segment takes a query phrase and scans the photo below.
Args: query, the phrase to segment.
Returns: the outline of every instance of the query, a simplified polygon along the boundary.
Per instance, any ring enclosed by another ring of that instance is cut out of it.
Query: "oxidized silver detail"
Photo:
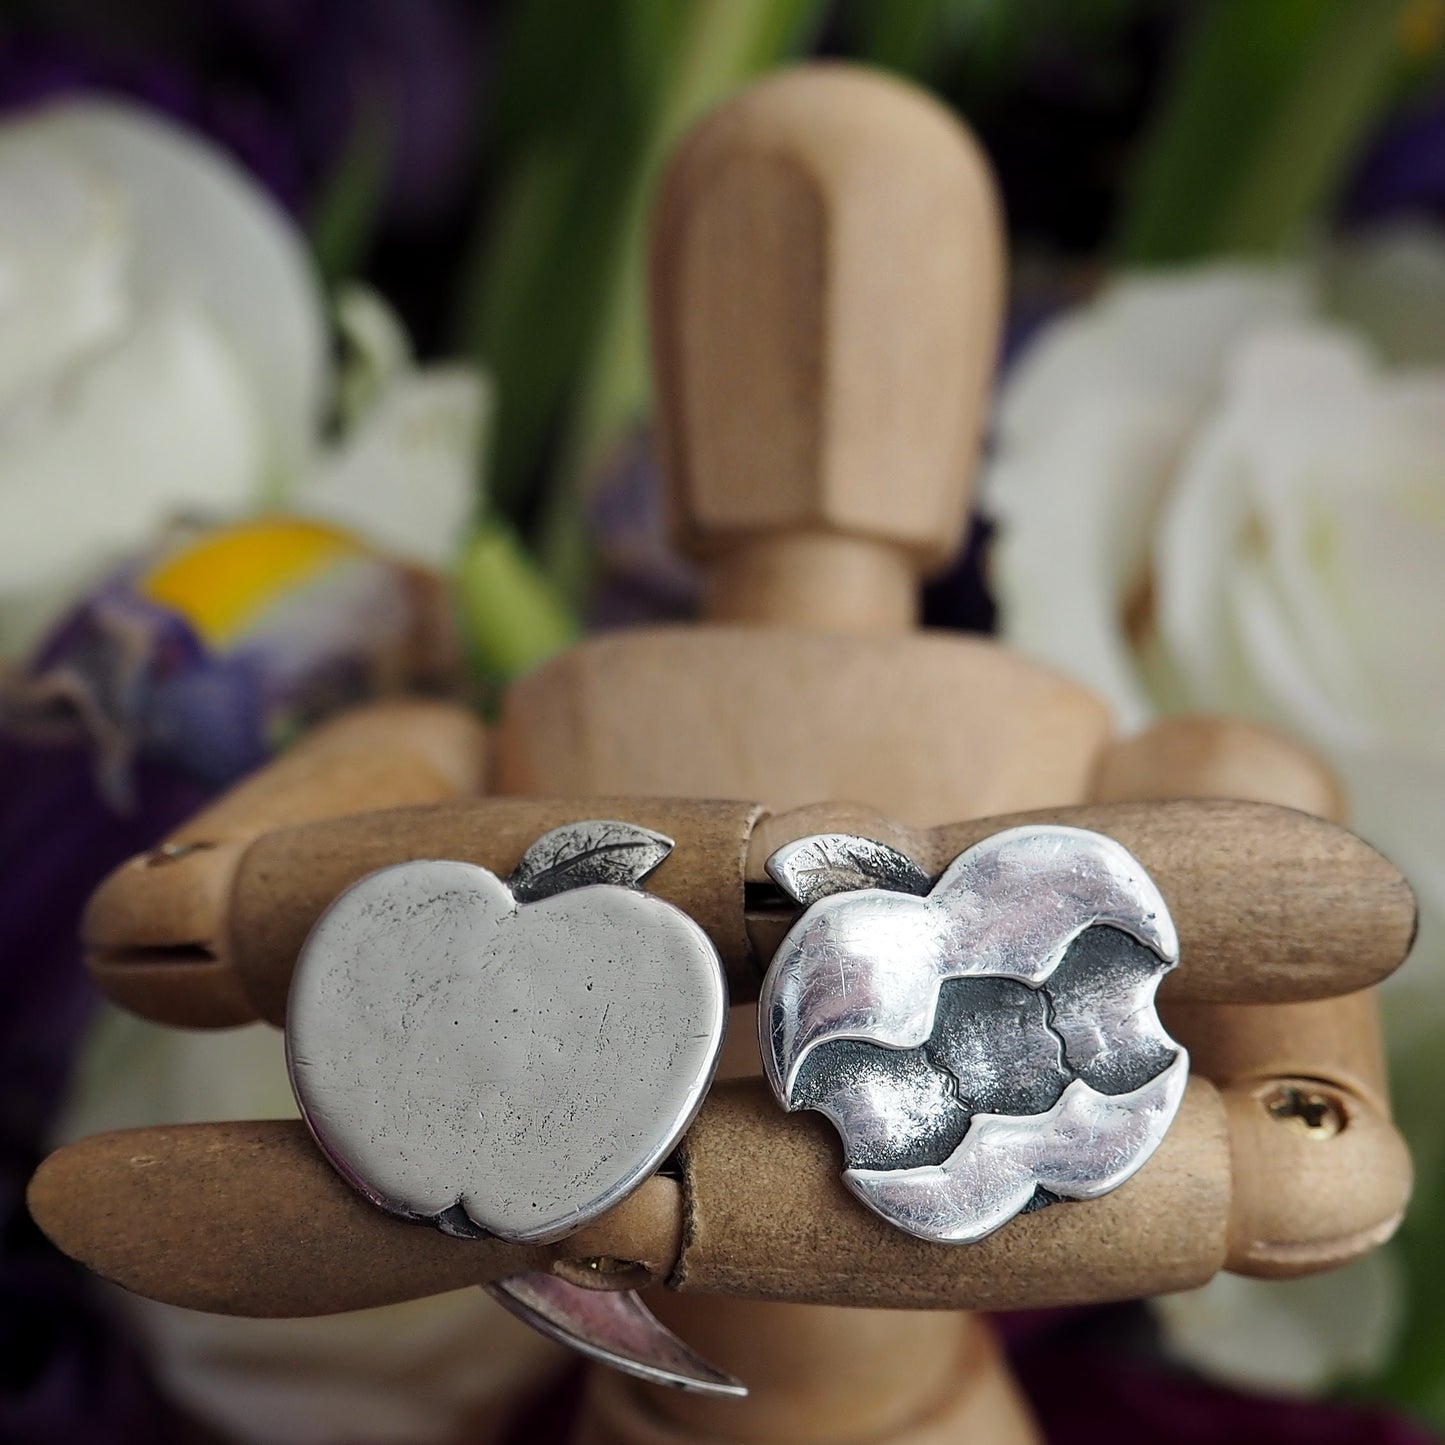
[[[758,1026],[766,1076],[784,1108],[814,1108],[832,1120],[845,1142],[848,1188],[889,1222],[924,1239],[962,1243],[982,1238],[1019,1212],[1065,1199],[1097,1198],[1127,1180],[1153,1153],[1175,1115],[1187,1075],[1187,1054],[1163,1029],[1153,1003],[1159,979],[1178,961],[1178,937],[1158,888],[1127,850],[1102,834],[1040,824],[1008,830],[978,843],[954,860],[931,889],[918,887],[918,866],[876,841],[831,834],[792,843],[772,856],[767,869],[783,889],[809,906],[779,948],[761,990]]]

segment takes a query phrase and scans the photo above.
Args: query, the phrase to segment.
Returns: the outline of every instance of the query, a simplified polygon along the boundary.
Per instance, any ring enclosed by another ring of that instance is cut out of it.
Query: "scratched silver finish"
[[[915,861],[885,844],[847,834],[818,834],[798,840],[778,848],[764,865],[775,881],[806,909],[819,899],[842,892],[870,888],[921,895],[928,894],[932,882]]]
[[[881,843],[858,839],[859,863],[850,866],[846,836],[803,840],[774,855],[768,870],[795,897],[808,892],[813,902],[782,943],[764,982],[759,1005],[760,1040],[767,1078],[785,1108],[815,1108],[831,1119],[846,1142],[848,1187],[891,1223],[924,1238],[962,1243],[985,1236],[1020,1211],[1064,1199],[1092,1198],[1124,1182],[1154,1151],[1175,1114],[1187,1072],[1187,1055],[1163,1030],[1153,1004],[1159,979],[1178,959],[1177,935],[1159,890],[1125,848],[1101,835],[1070,828],[1034,825],[997,834],[959,855],[927,894],[919,897],[907,868],[880,858]],[[860,874],[901,879],[908,891],[847,885]]]
[[[716,949],[697,925],[671,904],[615,880],[642,876],[666,856],[670,841],[629,825],[604,823],[560,830],[535,844],[509,882],[467,862],[416,861],[381,870],[343,892],[313,928],[296,968],[287,1017],[287,1057],[298,1102],[319,1144],[339,1170],[377,1205],[407,1218],[432,1221],[448,1233],[531,1243],[558,1239],[617,1204],[655,1170],[691,1122],[715,1070],[725,1019],[725,981]]]

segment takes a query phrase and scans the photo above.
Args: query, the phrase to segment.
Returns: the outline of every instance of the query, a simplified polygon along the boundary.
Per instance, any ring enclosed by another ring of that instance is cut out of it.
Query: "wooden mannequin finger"
[[[584,818],[616,818],[664,832],[677,846],[645,885],[692,916],[711,935],[732,976],[757,981],[745,927],[743,857],[758,808],[755,804],[595,798],[561,800],[498,798],[330,818],[264,834],[233,859],[224,891],[211,888],[211,878],[170,870],[172,911],[188,918],[191,943],[183,955],[155,949],[135,927],[142,910],[126,898],[126,887],[151,888],[142,868],[114,875],[87,910],[85,938],[93,975],[116,1002],[156,1021],[192,1028],[261,1020],[281,1024],[295,960],[311,926],[340,892],[373,870],[410,859],[439,857],[476,862],[505,877],[534,840],[554,828]]]
[[[1409,1154],[1389,1119],[1386,1072],[1374,991],[1363,990],[1340,997],[1252,1006],[1161,998],[1161,1012],[1172,1034],[1191,1051],[1191,1067],[1220,1086],[1231,1126],[1236,1195],[1228,1267],[1236,1272],[1285,1277],[1335,1267],[1373,1249],[1395,1230],[1410,1194]],[[1239,797],[1290,806],[1336,820],[1343,812],[1343,797],[1331,769],[1298,742],[1256,725],[1228,719],[1180,717],[1166,720],[1106,754],[1095,789],[1101,799]]]
[[[143,1128],[98,1135],[64,1147],[44,1161],[30,1183],[28,1201],[33,1217],[57,1247],[96,1273],[138,1294],[187,1308],[246,1316],[299,1317],[353,1310],[422,1297],[561,1263],[569,1278],[586,1279],[588,1260],[621,1259],[643,1266],[644,1278],[665,1279],[680,1253],[683,1219],[680,1187],[671,1179],[655,1176],[611,1212],[557,1245],[526,1247],[495,1240],[460,1240],[391,1216],[369,1204],[331,1168],[298,1120]]]
[[[625,798],[523,799],[502,798],[352,816],[276,830],[257,839],[231,865],[229,891],[184,894],[196,876],[173,871],[172,911],[189,919],[189,953],[153,961],[144,939],[129,931],[141,911],[122,897],[126,877],[152,887],[142,869],[108,883],[87,915],[87,942],[98,958],[97,978],[118,1001],[160,1021],[196,1026],[261,1017],[281,1023],[294,961],[312,924],[338,893],[373,869],[419,857],[453,857],[508,874],[530,842],[553,827],[584,817],[617,818],[657,829],[678,845],[645,886],[696,918],[719,947],[735,1003],[755,997],[762,972],[797,910],[761,880],[757,832],[772,846],[817,831],[860,829],[903,848],[934,872],[973,842],[1025,821],[1063,822],[1115,836],[1139,858],[1165,894],[1185,946],[1185,963],[1166,979],[1162,996],[1180,999],[1304,999],[1357,990],[1390,972],[1404,958],[1414,927],[1414,901],[1397,870],[1361,840],[1331,824],[1283,809],[1249,803],[1094,804],[915,831],[847,806],[763,818],[756,804]],[[140,985],[123,976],[138,958],[144,971]]]
[[[461,1241],[394,1218],[370,1205],[340,1179],[297,1121],[150,1128],[97,1136],[60,1149],[37,1170],[28,1195],[33,1215],[58,1247],[99,1274],[138,1293],[191,1308],[246,1315],[301,1316],[362,1308],[462,1287],[528,1269],[551,1267],[577,1280],[598,1257],[628,1262],[684,1291],[885,1308],[1026,1308],[1127,1298],[1199,1285],[1221,1268],[1269,1276],[1303,1273],[1343,1262],[1382,1241],[1398,1221],[1409,1179],[1409,1160],[1388,1121],[1354,1098],[1305,1080],[1277,1081],[1221,1095],[1197,1078],[1156,1155],[1132,1180],[1102,1199],[1024,1214],[981,1242],[964,1247],[926,1243],[885,1224],[851,1197],[840,1180],[840,1146],[826,1122],[812,1114],[784,1115],[759,1080],[738,1081],[716,1087],[682,1147],[683,1183],[659,1175],[602,1219],[555,1245],[529,1248],[488,1241]],[[1284,1106],[1289,1086],[1323,1103],[1325,1128]],[[1239,1191],[1242,1175],[1267,1186]]]
[[[1181,939],[1181,964],[1161,983],[1160,998],[1255,1003],[1312,999],[1355,991],[1391,974],[1404,959],[1415,934],[1416,908],[1412,892],[1397,868],[1360,838],[1333,824],[1287,808],[1247,802],[1188,800],[1156,803],[1097,803],[978,819],[910,834],[895,827],[890,838],[934,874],[970,845],[1004,829],[1036,822],[1053,822],[1100,832],[1122,843],[1146,869],[1166,899]],[[776,837],[818,831],[819,812],[810,808],[803,818],[765,821]],[[854,823],[861,821],[856,807],[845,815]]]
[[[1234,1186],[1226,1268],[1236,1273],[1266,1278],[1289,1278],[1340,1267],[1368,1253],[1391,1237],[1400,1223],[1412,1189],[1412,1167],[1407,1147],[1386,1113],[1367,1097],[1316,1077],[1281,1077],[1229,1084],[1220,1091],[1227,1117]]]
[[[1003,1309],[1051,1306],[1157,1294],[1202,1284],[1221,1268],[1269,1277],[1308,1273],[1345,1263],[1381,1242],[1397,1226],[1411,1180],[1408,1154],[1390,1122],[1360,1099],[1309,1080],[1277,1080],[1223,1094],[1196,1076],[1157,1154],[1130,1181],[1098,1201],[1056,1206],[1016,1218],[994,1234],[966,1247],[926,1244],[888,1226],[855,1202],[840,1180],[841,1151],[830,1125],[814,1114],[779,1116],[765,1084],[739,1080],[718,1087],[681,1151],[690,1230],[672,1284],[683,1291],[850,1305]]]
[[[597,1258],[636,1261],[682,1290],[807,1302],[903,1308],[1012,1308],[1130,1297],[1200,1283],[1223,1264],[1229,1219],[1227,1141],[1222,1113],[1212,1087],[1194,1084],[1164,1145],[1135,1179],[1100,1201],[1025,1214],[988,1239],[966,1247],[925,1243],[886,1224],[847,1193],[839,1176],[840,1149],[828,1125],[814,1114],[784,1115],[759,1080],[715,1088],[683,1145],[683,1183],[657,1176],[605,1218],[553,1246],[528,1247],[458,1239],[389,1216],[355,1193],[328,1164],[298,1121],[196,1125],[121,1131],[66,1145],[39,1168],[28,1193],[33,1216],[58,1247],[97,1273],[140,1294],[190,1308],[255,1316],[299,1316],[342,1311],[432,1294],[522,1271]]]
[[[1259,725],[1234,719],[1185,716],[1165,719],[1138,736],[1114,746],[1103,758],[1094,793],[1102,800],[1138,800],[1230,798],[1282,805],[1337,822],[1344,816],[1344,797],[1331,768],[1299,741]],[[1333,999],[1250,1007],[1227,1003],[1207,1005],[1166,997],[1160,1003],[1170,1030],[1190,1049],[1193,1066],[1221,1085],[1298,1075],[1329,1081],[1367,1097],[1376,1109],[1388,1115],[1387,1083],[1377,1006],[1371,993],[1363,991]]]
[[[1337,997],[1286,1004],[1239,1005],[1199,1003],[1175,999],[1161,1001],[1161,1014],[1170,1033],[1190,1050],[1191,1066],[1222,1088],[1290,1077],[1308,1077],[1355,1095],[1386,1117],[1389,1113],[1387,1074],[1377,1000],[1373,988]]]
[[[229,1026],[255,1018],[233,975],[213,949],[215,921],[233,885],[237,863],[249,842],[268,830],[372,807],[441,801],[482,791],[486,761],[486,732],[481,720],[460,705],[435,700],[396,698],[362,705],[322,724],[183,825],[162,845],[125,863],[95,892],[82,923],[91,973],[113,1000],[144,1015],[202,1026]]]
[[[1229,1216],[1228,1134],[1217,1094],[1204,1080],[1191,1082],[1173,1125],[1153,1158],[1127,1184],[1088,1204],[1055,1206],[1019,1216],[993,1234],[968,1246],[928,1243],[889,1225],[854,1199],[841,1181],[842,1150],[829,1122],[813,1113],[783,1115],[763,1082],[745,1079],[718,1086],[681,1151],[690,1230],[672,1284],[682,1291],[815,1303],[892,1308],[1006,1309],[1042,1307],[1127,1298],[1188,1287],[1209,1279],[1224,1263]]]

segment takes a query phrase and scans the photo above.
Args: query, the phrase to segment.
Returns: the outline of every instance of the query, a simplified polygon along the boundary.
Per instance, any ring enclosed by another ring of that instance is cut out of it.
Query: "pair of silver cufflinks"
[[[687,914],[640,887],[674,847],[670,839],[625,822],[587,820],[538,838],[506,880],[468,862],[415,860],[372,873],[339,896],[315,926],[297,963],[286,1019],[287,1058],[297,1102],[319,1146],[343,1176],[378,1207],[458,1236],[537,1244],[560,1239],[611,1209],[663,1165],[697,1114],[716,1070],[727,1014],[727,983],[713,942]],[[968,848],[933,881],[906,855],[873,840],[842,834],[811,836],[780,849],[766,864],[771,877],[803,910],[769,965],[757,1007],[763,1071],[783,1108],[821,1111],[843,1136],[846,1186],[886,1222],[925,1240],[961,1244],[979,1240],[1023,1211],[1106,1194],[1137,1172],[1159,1144],[1183,1096],[1188,1060],[1157,1019],[1154,990],[1178,957],[1178,940],[1163,897],[1137,861],[1112,838],[1075,828],[1040,825],[1005,830]],[[652,1380],[735,1395],[743,1387],[689,1351],[630,1292],[602,1293],[538,1272],[488,1287],[516,1314],[588,1355]]]

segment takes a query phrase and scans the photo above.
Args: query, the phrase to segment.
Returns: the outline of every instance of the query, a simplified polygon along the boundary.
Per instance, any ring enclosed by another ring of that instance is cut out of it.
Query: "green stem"
[[[574,418],[546,500],[539,535],[544,565],[566,594],[576,599],[585,592],[589,577],[583,508],[585,479],[607,451],[644,412],[650,385],[646,337],[645,238],[647,216],[657,173],[668,152],[693,121],[750,76],[794,50],[822,9],[819,0],[693,0],[684,32],[679,39],[627,201],[620,251],[604,303],[602,324],[579,389]]]
[[[1400,64],[1399,19],[1406,0],[1217,0],[1190,39],[1182,66],[1144,150],[1132,200],[1123,217],[1118,250],[1124,264],[1149,265],[1189,261],[1220,252],[1273,255],[1289,244],[1326,205],[1387,90],[1392,68]]]
[[[1390,72],[1399,58],[1398,31],[1401,0],[1347,0],[1326,16],[1305,65],[1281,100],[1274,122],[1266,129],[1221,216],[1217,233],[1219,250],[1271,254],[1296,239],[1303,226],[1332,199],[1389,89]]]

